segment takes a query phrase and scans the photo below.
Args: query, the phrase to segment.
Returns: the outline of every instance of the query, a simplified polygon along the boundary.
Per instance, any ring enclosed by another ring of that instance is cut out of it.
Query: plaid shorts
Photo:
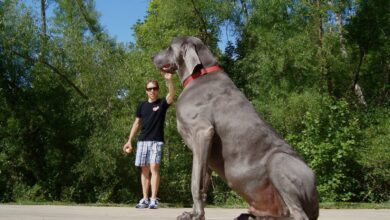
[[[138,141],[137,143],[137,147],[135,165],[138,166],[144,166],[148,165],[152,163],[160,164],[161,160],[161,154],[162,150],[163,142],[149,141]]]

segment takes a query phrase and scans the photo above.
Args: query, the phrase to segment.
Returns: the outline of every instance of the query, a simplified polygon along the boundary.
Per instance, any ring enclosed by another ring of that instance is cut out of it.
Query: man
[[[173,103],[175,94],[172,78],[172,74],[166,73],[162,73],[165,79],[168,90],[168,95],[164,98],[159,98],[158,96],[159,86],[157,81],[153,80],[147,81],[145,87],[148,100],[140,103],[138,106],[136,114],[136,118],[132,126],[128,141],[123,147],[124,153],[129,153],[133,150],[132,141],[138,130],[141,124],[141,131],[138,139],[135,165],[141,167],[141,180],[143,197],[136,206],[136,208],[144,208],[157,209],[157,200],[156,202],[160,178],[159,167],[160,169],[161,153],[164,140],[164,124],[166,112],[169,106]],[[151,196],[149,201],[149,186],[151,186]]]

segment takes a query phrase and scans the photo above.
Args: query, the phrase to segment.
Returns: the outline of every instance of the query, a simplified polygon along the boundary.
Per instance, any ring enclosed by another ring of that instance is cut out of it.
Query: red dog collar
[[[194,73],[190,76],[184,80],[183,85],[183,87],[185,87],[193,80],[199,77],[207,74],[210,73],[217,71],[222,71],[222,68],[221,68],[217,65],[209,67],[206,68],[203,68],[199,71],[195,73]]]

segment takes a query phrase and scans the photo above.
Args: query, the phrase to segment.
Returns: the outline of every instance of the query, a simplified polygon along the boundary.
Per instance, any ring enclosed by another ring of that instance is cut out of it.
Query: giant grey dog
[[[252,105],[234,84],[228,76],[218,65],[217,61],[208,48],[200,39],[193,37],[178,37],[173,39],[168,48],[158,53],[152,58],[155,66],[162,71],[170,73],[177,72],[184,88],[178,99],[176,106],[178,131],[193,154],[191,188],[193,200],[193,213],[185,212],[176,219],[205,219],[204,205],[207,189],[210,179],[211,171],[215,171],[223,180],[249,204],[249,213],[242,214],[235,219],[285,219],[314,220],[318,218],[319,212],[319,204],[314,173],[297,154],[258,114]]]

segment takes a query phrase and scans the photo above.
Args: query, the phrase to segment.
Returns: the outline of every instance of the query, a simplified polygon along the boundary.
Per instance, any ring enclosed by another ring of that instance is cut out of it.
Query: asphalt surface
[[[25,205],[4,205],[0,204],[0,220],[172,220],[177,218],[175,217],[185,211],[189,211],[192,209],[178,208],[160,208],[155,210],[145,209],[137,209],[130,207],[102,207],[80,206]],[[319,220],[390,220],[390,209],[321,209]],[[241,213],[247,212],[245,209],[232,209],[206,208],[206,220],[228,220],[233,219]]]

